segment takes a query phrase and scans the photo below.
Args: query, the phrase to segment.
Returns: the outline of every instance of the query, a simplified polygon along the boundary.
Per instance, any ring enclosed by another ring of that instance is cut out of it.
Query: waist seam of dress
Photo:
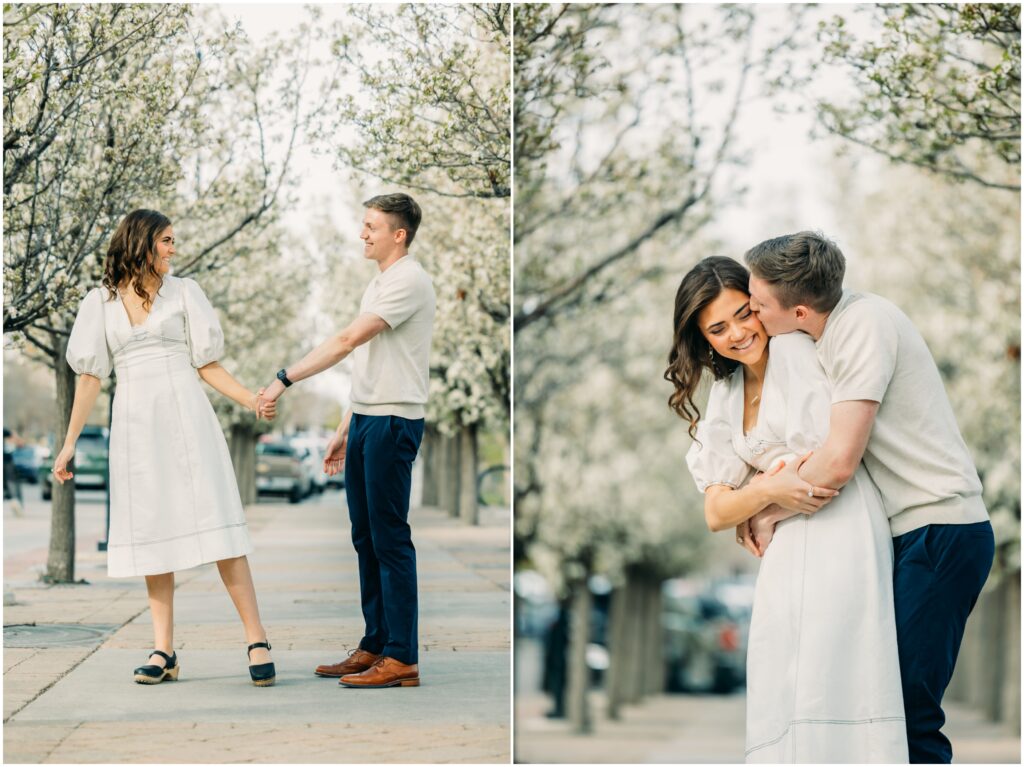
[[[746,750],[745,755],[749,755],[760,749],[776,744],[783,739],[794,725],[805,724],[861,725],[868,724],[905,721],[905,716],[889,716],[887,717],[877,717],[855,720],[833,719],[799,719],[791,720],[781,734],[774,738],[757,745]]]
[[[138,542],[133,541],[129,544],[109,544],[109,547],[144,546],[167,542],[217,531],[227,529],[247,526],[247,522],[243,522],[228,524],[202,530],[197,530],[184,534],[150,541]]]

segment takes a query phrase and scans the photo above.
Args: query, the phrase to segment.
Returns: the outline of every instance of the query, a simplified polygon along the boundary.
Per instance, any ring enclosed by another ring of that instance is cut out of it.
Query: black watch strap
[[[283,368],[277,372],[277,378],[283,383],[286,388],[291,386],[293,382],[289,380],[286,374],[286,370],[287,369]]]

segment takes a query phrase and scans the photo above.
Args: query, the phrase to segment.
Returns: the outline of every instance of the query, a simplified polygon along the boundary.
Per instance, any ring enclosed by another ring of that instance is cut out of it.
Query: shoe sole
[[[133,680],[137,683],[147,685],[155,685],[167,680],[172,681],[177,681],[180,667],[174,667],[176,668],[164,672],[160,678],[154,678],[143,675],[135,675]]]
[[[397,680],[389,683],[376,685],[366,684],[339,682],[340,685],[351,688],[360,688],[375,689],[388,688],[397,686],[404,687],[416,687],[420,686],[420,681],[418,677],[416,678]]]
[[[252,680],[252,684],[257,687],[266,687],[273,686],[276,681],[276,677],[264,680]]]

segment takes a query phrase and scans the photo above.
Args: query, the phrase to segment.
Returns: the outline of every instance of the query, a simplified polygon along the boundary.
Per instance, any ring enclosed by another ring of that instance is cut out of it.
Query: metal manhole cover
[[[118,626],[110,625],[49,624],[20,624],[4,626],[4,647],[19,648],[85,647],[97,645]]]

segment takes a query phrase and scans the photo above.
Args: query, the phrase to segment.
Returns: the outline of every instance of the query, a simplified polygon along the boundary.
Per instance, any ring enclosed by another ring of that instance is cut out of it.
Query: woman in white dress
[[[799,464],[828,436],[830,388],[810,337],[798,332],[769,339],[749,305],[747,269],[730,258],[706,258],[684,277],[676,296],[674,342],[665,376],[676,388],[669,405],[688,422],[695,441],[687,456],[688,466],[705,498],[705,517],[712,531],[737,529],[737,540],[761,557],[748,642],[746,760],[761,763],[907,763],[908,756],[897,650],[892,583],[892,543],[887,519],[877,490],[862,465],[841,492],[811,486],[798,477]],[[714,378],[703,418],[693,399],[704,369]]]
[[[134,670],[135,681],[146,685],[177,679],[180,667],[173,645],[174,572],[214,561],[241,619],[249,649],[250,675],[255,686],[272,686],[275,673],[246,555],[253,550],[227,446],[217,418],[198,380],[265,418],[274,418],[275,408],[244,387],[216,362],[225,349],[223,335],[216,313],[196,282],[168,274],[176,249],[170,220],[156,211],[135,210],[121,221],[108,248],[103,286],[92,289],[83,299],[67,345],[67,361],[79,378],[65,443],[54,463],[53,475],[60,484],[74,476],[68,469],[78,437],[105,378],[114,370],[117,378],[109,443],[110,515],[108,574],[112,577],[145,576],[155,638],[149,664]]]

